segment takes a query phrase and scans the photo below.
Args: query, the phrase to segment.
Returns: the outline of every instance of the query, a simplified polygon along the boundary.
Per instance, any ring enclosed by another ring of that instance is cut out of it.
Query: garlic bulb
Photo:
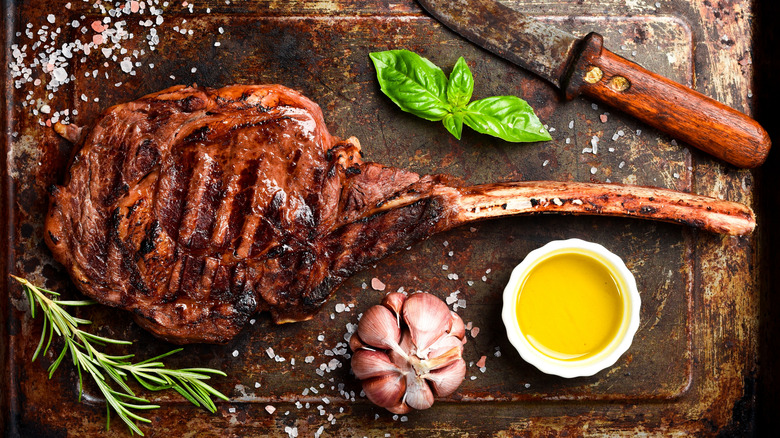
[[[350,341],[350,346],[354,352],[351,361],[353,372],[361,382],[366,395],[372,402],[397,414],[407,413],[412,409],[427,409],[433,404],[435,396],[446,396],[454,392],[463,380],[466,372],[466,365],[462,357],[463,345],[466,341],[463,321],[456,313],[452,312],[442,300],[428,293],[419,293],[408,296],[394,291],[385,297],[381,305],[373,306],[364,313]]]

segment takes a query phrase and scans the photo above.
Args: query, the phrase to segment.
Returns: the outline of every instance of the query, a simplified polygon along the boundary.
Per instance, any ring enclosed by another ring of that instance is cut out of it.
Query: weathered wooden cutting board
[[[758,336],[758,235],[736,238],[700,233],[674,225],[623,219],[545,216],[497,220],[439,235],[388,258],[345,283],[312,321],[276,327],[262,314],[237,338],[225,346],[190,346],[169,361],[171,366],[208,366],[228,373],[213,384],[231,398],[212,416],[167,393],[146,395],[163,408],[147,414],[153,423],[142,427],[148,435],[245,436],[251,435],[348,436],[548,435],[597,433],[740,434],[752,426],[743,422],[743,411],[755,409],[751,387],[756,372]],[[450,173],[470,183],[517,180],[617,182],[673,188],[751,204],[754,197],[753,173],[726,166],[620,113],[583,99],[565,102],[546,83],[466,42],[426,15],[414,1],[246,1],[148,2],[93,5],[84,1],[8,2],[5,9],[6,116],[4,202],[8,239],[3,269],[74,297],[79,296],[62,268],[53,261],[41,238],[48,186],[63,179],[72,147],[46,127],[54,118],[88,125],[104,108],[176,84],[194,83],[214,87],[235,83],[278,83],[296,88],[320,104],[333,135],[359,137],[367,159],[424,173]],[[573,237],[599,242],[622,257],[637,278],[642,300],[641,325],[631,349],[615,366],[592,377],[567,380],[542,374],[521,360],[506,339],[500,319],[501,293],[511,270],[530,251],[551,240]],[[600,2],[520,0],[505,3],[580,34],[597,29],[613,51],[749,114],[751,92],[751,2],[609,0]],[[376,277],[390,290],[427,291],[444,298],[457,295],[458,313],[472,328],[464,354],[469,366],[465,382],[455,394],[429,410],[397,417],[369,404],[350,372],[345,337],[360,314],[386,293],[370,287]],[[535,144],[510,144],[467,131],[458,142],[442,126],[404,114],[380,93],[368,53],[395,48],[412,49],[448,70],[464,55],[476,77],[475,98],[512,93],[526,99],[550,128],[553,141]],[[40,320],[31,320],[26,299],[17,286],[6,283],[3,296],[4,338],[3,421],[10,436],[50,436],[125,435],[128,430],[118,421],[105,433],[105,406],[94,387],[86,385],[83,404],[77,401],[77,376],[65,365],[49,381],[46,368],[54,356],[29,364],[40,333]],[[130,350],[142,360],[173,348],[135,326],[128,314],[95,306],[81,311],[102,335],[137,341]],[[69,44],[78,41],[94,44],[89,51]],[[484,370],[475,364],[486,355]]]

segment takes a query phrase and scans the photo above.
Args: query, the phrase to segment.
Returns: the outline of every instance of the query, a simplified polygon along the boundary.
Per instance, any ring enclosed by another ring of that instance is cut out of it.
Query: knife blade
[[[444,25],[472,42],[501,57],[536,74],[561,90],[565,98],[570,99],[580,94],[617,108],[674,137],[738,167],[751,168],[759,166],[765,161],[771,147],[771,141],[765,130],[750,117],[696,91],[652,72],[604,48],[602,35],[592,32],[581,38],[552,26],[540,22],[518,11],[493,0],[418,0],[425,10]]]

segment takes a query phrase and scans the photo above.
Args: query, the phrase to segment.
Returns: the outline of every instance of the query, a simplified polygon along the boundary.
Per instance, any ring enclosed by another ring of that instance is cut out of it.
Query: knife
[[[771,146],[771,141],[767,133],[755,120],[719,102],[678,83],[649,71],[637,64],[619,56],[603,47],[603,37],[594,31],[581,38],[552,26],[541,23],[515,10],[493,0],[417,0],[436,19],[463,37],[519,66],[535,73],[561,90],[567,100],[581,94],[625,112],[670,135],[737,167],[754,168],[764,163]]]

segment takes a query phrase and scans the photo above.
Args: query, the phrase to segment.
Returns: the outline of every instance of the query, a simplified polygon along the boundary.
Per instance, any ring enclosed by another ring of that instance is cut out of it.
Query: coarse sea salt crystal
[[[239,351],[238,350],[234,350],[232,353],[233,357],[237,357],[239,355]]]
[[[133,70],[133,65],[131,60],[128,56],[120,62],[120,66],[123,72],[128,73]]]
[[[371,279],[371,285],[374,290],[381,291],[385,290],[386,286],[382,281],[375,277]]]
[[[53,75],[56,80],[62,83],[63,82],[68,79],[68,75],[65,69],[61,67],[58,67],[60,68],[56,68],[53,72]]]

